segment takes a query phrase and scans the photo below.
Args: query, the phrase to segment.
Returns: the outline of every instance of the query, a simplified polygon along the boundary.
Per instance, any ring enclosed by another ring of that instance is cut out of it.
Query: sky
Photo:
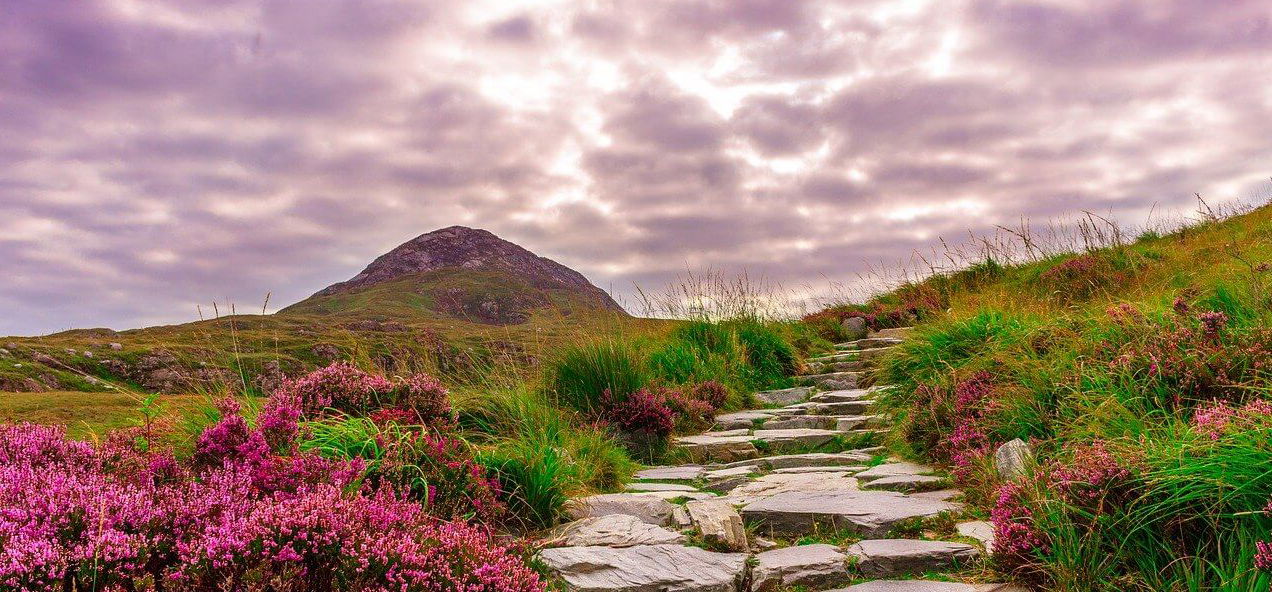
[[[40,334],[76,327],[126,328],[194,320],[198,303],[259,310],[268,292],[272,311],[355,274],[376,256],[421,233],[456,224],[483,228],[572,267],[624,300],[638,287],[659,287],[687,270],[743,271],[791,287],[850,282],[869,266],[898,261],[945,238],[1091,211],[1130,224],[1142,224],[1152,212],[1188,211],[1199,192],[1213,203],[1261,195],[1272,176],[1272,3],[1261,1],[903,0],[317,1],[3,0],[0,14],[0,334]]]

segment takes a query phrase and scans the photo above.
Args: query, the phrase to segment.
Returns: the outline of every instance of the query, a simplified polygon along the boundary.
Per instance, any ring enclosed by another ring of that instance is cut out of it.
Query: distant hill
[[[166,392],[201,392],[223,388],[268,392],[278,381],[335,360],[350,359],[375,365],[390,373],[424,370],[441,374],[479,376],[495,365],[502,369],[532,367],[543,353],[601,327],[659,322],[631,317],[609,295],[575,271],[483,230],[454,226],[420,235],[379,257],[353,278],[330,286],[274,314],[226,316],[189,323],[131,330],[83,329],[38,337],[10,337],[0,342],[0,391],[99,391],[120,389]]]
[[[378,257],[360,273],[349,280],[331,285],[305,300],[281,310],[279,315],[302,314],[410,318],[418,316],[447,317],[471,322],[500,325],[525,323],[536,309],[551,308],[566,314],[579,310],[604,310],[625,314],[623,310],[607,293],[593,285],[580,273],[498,237],[488,231],[460,226],[453,226],[421,235]]]

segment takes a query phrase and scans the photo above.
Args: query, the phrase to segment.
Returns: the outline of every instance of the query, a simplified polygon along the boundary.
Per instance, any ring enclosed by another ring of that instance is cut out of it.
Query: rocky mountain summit
[[[580,273],[545,257],[541,257],[518,245],[500,238],[489,231],[461,226],[451,226],[421,235],[378,257],[361,272],[349,280],[331,285],[318,292],[316,296],[343,294],[415,274],[452,268],[506,272],[526,280],[535,288],[576,290],[593,297],[599,306],[616,311],[623,310],[607,293],[593,285]]]

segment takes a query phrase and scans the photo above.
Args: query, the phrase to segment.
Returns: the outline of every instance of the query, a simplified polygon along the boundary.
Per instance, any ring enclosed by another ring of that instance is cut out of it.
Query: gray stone
[[[716,494],[708,491],[653,491],[641,493],[644,495],[649,495],[670,501],[675,500],[695,500],[712,499],[718,496]]]
[[[734,508],[727,503],[717,500],[689,501],[684,507],[705,541],[733,551],[743,551],[747,549],[747,534],[741,517]]]
[[[826,429],[832,427],[833,419],[825,416],[803,415],[799,415],[781,419],[775,419],[766,421],[763,425],[763,429],[767,430],[774,429]]]
[[[857,478],[867,481],[886,477],[920,475],[929,475],[937,471],[933,467],[907,462],[892,462],[878,465],[867,470],[857,474]]]
[[[810,544],[766,551],[756,555],[756,563],[752,570],[752,591],[757,592],[771,592],[778,589],[797,586],[812,589],[819,589],[848,583],[852,578],[847,568],[847,556],[834,546],[827,544]]]
[[[752,437],[748,435],[738,436],[717,436],[709,434],[701,434],[694,436],[684,436],[675,439],[675,444],[692,458],[701,459],[711,459],[723,461],[732,461],[753,458],[760,454],[752,442]]]
[[[672,525],[681,531],[692,526],[692,522],[687,512],[683,506],[676,506],[673,511],[672,520]]]
[[[810,398],[810,402],[825,403],[832,403],[870,399],[875,391],[872,389],[847,389],[843,390],[838,390],[822,392]]]
[[[716,431],[709,431],[702,434],[705,435],[716,437],[745,436],[751,433],[751,428],[737,428],[733,429]]]
[[[578,592],[734,592],[739,586],[745,571],[745,555],[740,553],[717,553],[698,548],[675,545],[649,545],[617,548],[595,546],[546,549],[539,553],[539,557],[546,567],[564,581],[567,590]]]
[[[835,424],[834,429],[837,431],[846,432],[862,428],[870,428],[877,427],[882,421],[883,417],[879,415],[855,415],[853,416],[843,416],[835,417]]]
[[[867,337],[870,331],[865,318],[861,317],[847,317],[841,323],[841,327],[847,339],[852,340],[857,340]]]
[[[829,442],[839,433],[831,430],[800,428],[801,429],[767,429],[755,430],[752,435],[752,439],[759,440],[778,446],[797,444],[812,446],[817,446]]]
[[[109,349],[116,351],[121,351],[123,348],[122,344],[116,342],[112,342],[108,344]]]
[[[971,545],[951,542],[902,539],[874,539],[861,541],[847,548],[847,553],[857,559],[857,570],[865,576],[878,577],[933,571],[945,571],[972,563],[980,556],[980,550]]]
[[[765,404],[774,405],[786,405],[799,402],[804,400],[810,395],[810,389],[802,387],[757,392],[755,398]]]
[[[716,416],[713,428],[724,430],[742,428],[749,428],[754,426],[757,420],[761,421],[768,420],[774,417],[774,414],[766,412],[748,411],[740,411]]]
[[[840,472],[855,473],[866,469],[867,467],[863,465],[833,465],[829,466],[815,466],[791,467],[774,470],[773,474],[790,474],[813,473]]]
[[[1013,480],[1027,474],[1034,462],[1034,456],[1029,446],[1022,440],[1016,438],[1000,446],[995,453],[995,465],[1000,477],[1005,480]]]
[[[615,493],[611,494],[602,494],[569,500],[564,507],[566,512],[572,519],[579,519],[606,516],[612,514],[621,514],[635,516],[645,522],[653,525],[662,526],[670,524],[675,506],[654,494],[646,493]]]
[[[815,473],[774,473],[763,476],[735,488],[728,493],[727,500],[736,504],[747,504],[763,499],[785,493],[796,493],[854,491],[858,490],[858,482],[847,472],[817,472]]]
[[[696,487],[682,484],[666,483],[648,482],[644,483],[638,482],[628,483],[625,489],[631,492],[694,492],[698,491]]]
[[[970,521],[956,524],[956,530],[960,535],[975,539],[981,542],[987,554],[993,554],[994,538],[995,540],[993,523],[986,521]]]
[[[811,453],[791,455],[784,455],[765,457],[754,460],[762,466],[766,466],[774,470],[784,468],[857,464],[871,460],[871,454],[860,451],[847,451],[838,453]]]
[[[867,365],[866,360],[853,360],[830,362],[811,362],[807,365],[810,371],[821,373],[859,371],[865,369]]]
[[[909,336],[913,331],[915,327],[910,327],[899,327],[882,329],[872,332],[871,337],[890,338],[903,339]]]
[[[703,477],[707,479],[718,479],[736,477],[745,477],[753,473],[759,472],[759,467],[755,464],[743,464],[745,465],[736,466],[708,471],[704,473]]]
[[[633,478],[638,480],[687,481],[695,480],[701,477],[705,470],[701,465],[684,465],[682,466],[664,466],[647,468],[637,472]]]
[[[818,415],[854,415],[865,414],[875,402],[873,399],[862,399],[862,400],[820,403],[816,403],[809,407],[808,413]]]
[[[913,497],[918,497],[926,499],[945,500],[950,500],[961,496],[963,492],[956,489],[939,489],[941,490],[918,492],[910,494]]]
[[[873,479],[862,485],[862,489],[873,489],[906,492],[911,492],[923,489],[932,489],[945,482],[944,478],[935,476],[913,475],[897,475]]]
[[[951,582],[908,580],[877,580],[840,589],[831,590],[826,592],[1029,592],[1024,588],[1010,584],[977,584],[973,585]]]
[[[808,386],[815,386],[824,390],[842,390],[859,388],[858,387],[862,372],[836,372],[808,375],[797,377],[798,383]]]
[[[741,476],[724,477],[711,480],[704,485],[704,489],[720,493],[729,493],[738,487],[745,485],[751,482],[751,478],[746,475],[739,475]]]
[[[864,536],[884,536],[896,523],[906,519],[930,517],[944,511],[960,510],[961,505],[945,501],[917,498],[894,492],[839,490],[835,491],[791,491],[763,498],[747,504],[742,510],[743,520],[760,528],[758,532],[770,536],[798,536],[819,530],[835,530],[846,529]],[[825,474],[811,474],[819,477]]]
[[[649,524],[634,516],[618,514],[582,519],[564,525],[548,536],[547,546],[592,546],[625,547],[640,545],[648,545],[682,543],[685,539],[684,535],[661,527]]]

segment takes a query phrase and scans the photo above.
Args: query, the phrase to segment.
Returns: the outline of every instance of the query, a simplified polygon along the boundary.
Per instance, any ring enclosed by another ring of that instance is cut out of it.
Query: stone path
[[[836,345],[836,352],[809,359],[808,374],[797,378],[798,387],[756,394],[756,400],[767,407],[720,415],[710,432],[676,438],[672,445],[686,464],[647,468],[637,473],[625,493],[606,494],[571,500],[566,508],[573,521],[550,534],[538,558],[572,590],[580,592],[768,592],[798,588],[809,591],[870,592],[1024,592],[1022,588],[1001,584],[972,584],[911,579],[921,574],[958,572],[975,566],[992,547],[992,525],[977,521],[959,522],[955,542],[898,537],[898,530],[913,532],[929,517],[961,511],[961,492],[946,487],[947,479],[934,468],[889,458],[877,443],[890,418],[871,412],[881,387],[872,384],[876,362],[904,339],[907,329],[885,330],[860,340]]]

